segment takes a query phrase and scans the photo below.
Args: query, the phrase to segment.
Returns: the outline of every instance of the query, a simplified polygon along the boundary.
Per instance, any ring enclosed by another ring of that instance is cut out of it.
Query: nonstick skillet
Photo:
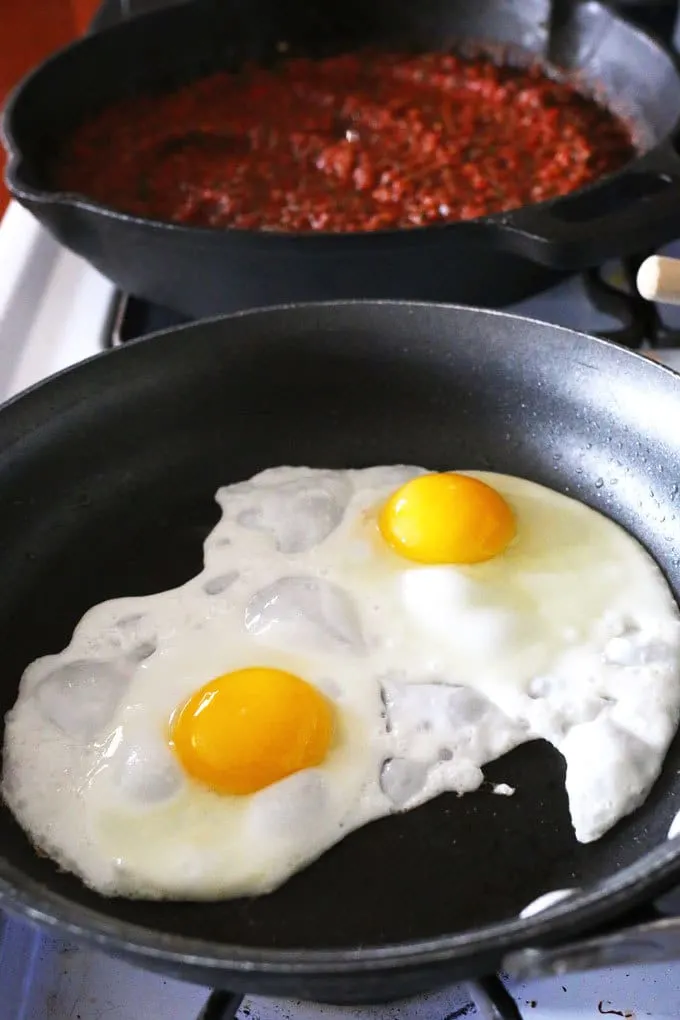
[[[634,353],[554,326],[484,310],[403,303],[340,303],[277,308],[194,324],[107,352],[42,384],[0,409],[0,475],[2,714],[13,704],[21,671],[33,657],[62,649],[83,611],[104,598],[155,592],[181,583],[202,566],[202,539],[218,517],[213,495],[218,486],[280,463],[342,468],[408,461],[432,468],[482,468],[517,474],[568,493],[612,516],[645,542],[680,597],[680,377]],[[413,812],[379,821],[350,836],[274,893],[257,899],[210,903],[150,903],[100,897],[36,853],[4,807],[0,812],[0,891],[2,906],[144,966],[214,987],[322,1001],[359,1002],[394,999],[500,968],[513,952],[515,968],[551,969],[564,945],[585,931],[599,935],[595,955],[566,954],[571,966],[662,956],[677,949],[678,924],[666,922],[612,937],[601,933],[680,881],[680,843],[665,838],[680,804],[680,739],[675,739],[660,778],[645,805],[594,844],[577,845],[569,822],[561,756],[544,742],[527,744],[486,768],[487,778],[516,786],[515,797],[445,795]],[[573,895],[531,918],[519,920],[519,910],[547,891],[568,887]],[[519,951],[548,946],[557,956],[528,954]]]
[[[680,116],[680,71],[674,54],[598,0],[563,0],[549,32],[552,0],[256,0],[194,0],[138,17],[80,40],[49,59],[19,84],[4,113],[3,132],[8,154],[7,184],[11,192],[57,239],[93,264],[122,289],[194,318],[291,301],[392,298],[458,302],[496,307],[513,302],[555,282],[558,271],[593,267],[612,257],[653,251],[680,234],[680,161],[673,141]],[[192,227],[134,217],[54,188],[49,166],[66,135],[95,109],[117,98],[160,85],[190,80],[216,69],[279,59],[282,43],[289,54],[316,57],[374,46],[383,49],[447,49],[483,42],[544,57],[604,92],[608,103],[633,119],[642,154],[618,173],[555,201],[446,226],[352,234],[296,234]]]

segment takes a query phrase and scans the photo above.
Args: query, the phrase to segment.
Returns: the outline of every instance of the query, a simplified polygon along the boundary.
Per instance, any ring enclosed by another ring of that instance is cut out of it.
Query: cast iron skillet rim
[[[492,225],[505,226],[514,214],[526,209],[548,212],[570,197],[589,194],[604,184],[625,176],[650,172],[646,165],[658,150],[665,146],[667,140],[663,140],[644,152],[640,152],[616,172],[602,175],[588,184],[557,198],[524,204],[501,212],[459,221],[366,231],[285,231],[190,225],[144,217],[116,210],[73,192],[41,190],[19,182],[23,157],[19,155],[9,132],[2,131],[10,147],[5,176],[6,185],[13,196],[26,203],[37,202],[58,205],[99,216],[108,220],[126,225],[160,230],[173,235],[183,235],[194,242],[203,241],[209,242],[226,234],[244,245],[274,244],[283,247],[304,241],[318,248],[337,242],[359,246],[381,241],[419,243],[431,242],[435,236],[440,240],[450,231],[463,228],[470,231]],[[680,115],[676,120],[668,137],[673,137],[680,129]],[[11,112],[9,103],[5,111]]]
[[[573,196],[588,194],[602,184],[636,172],[638,166],[644,171],[643,161],[647,160],[680,131],[680,111],[668,133],[651,148],[637,152],[633,158],[617,171],[602,176],[584,186],[557,198],[526,204],[506,211],[462,221],[361,232],[341,231],[337,232],[254,230],[229,227],[212,227],[188,225],[125,213],[73,192],[33,187],[21,181],[23,154],[14,137],[10,126],[20,94],[39,76],[73,49],[87,44],[91,37],[87,35],[58,49],[17,83],[8,96],[0,117],[0,138],[7,152],[5,182],[12,195],[21,201],[46,203],[65,206],[121,223],[187,236],[195,242],[227,235],[245,244],[274,243],[282,247],[302,239],[318,248],[337,241],[358,246],[369,243],[371,238],[388,241],[398,238],[401,244],[407,237],[410,244],[433,240],[433,230],[439,236],[453,229],[465,226],[473,228],[496,224],[503,226],[507,218],[526,208],[546,212]],[[576,0],[575,6],[595,7],[605,11],[635,35],[653,43],[661,50],[680,76],[680,53],[676,53],[654,32],[643,29],[605,0]],[[153,19],[167,13],[164,8],[143,13],[134,19]],[[123,22],[103,30],[109,32],[124,29],[128,22]]]
[[[606,880],[606,893],[596,886],[580,891],[529,919],[516,917],[458,934],[378,946],[321,950],[295,949],[275,950],[225,944],[164,934],[145,926],[118,920],[50,892],[44,885],[22,875],[21,870],[0,859],[0,904],[33,921],[115,952],[126,952],[164,964],[194,965],[215,970],[227,968],[245,974],[257,971],[270,974],[354,973],[371,969],[384,971],[407,965],[411,966],[443,964],[481,952],[498,954],[548,937],[551,941],[612,919],[626,907],[637,906],[680,880],[680,842],[667,840],[634,863]],[[453,310],[468,315],[498,318],[545,329],[558,339],[574,338],[594,348],[603,345],[615,349],[623,360],[644,360],[646,372],[678,378],[671,370],[605,340],[517,315],[441,303],[384,300],[290,304],[205,319],[202,326],[251,315],[266,321],[268,314],[343,310],[349,308]],[[132,349],[146,350],[149,339],[160,345],[168,335],[193,329],[194,323],[177,329],[161,331],[120,348],[101,352],[44,380],[7,401],[2,412],[18,402],[26,403],[58,379],[86,373],[88,364]]]

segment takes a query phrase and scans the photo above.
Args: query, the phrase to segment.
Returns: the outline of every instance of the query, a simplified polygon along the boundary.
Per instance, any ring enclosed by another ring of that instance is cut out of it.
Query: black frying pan
[[[125,291],[195,317],[292,301],[390,298],[447,301],[496,306],[513,302],[555,281],[558,270],[584,269],[612,257],[653,250],[680,235],[680,161],[672,140],[680,115],[680,70],[670,50],[596,0],[561,1],[552,34],[547,30],[552,0],[310,0],[197,0],[145,15],[78,41],[45,63],[19,86],[5,112],[3,127],[9,158],[7,181],[10,191],[63,243],[84,257]],[[291,54],[320,56],[370,45],[390,49],[443,49],[471,42],[501,44],[552,60],[605,91],[610,104],[632,116],[644,147],[642,157],[598,184],[555,201],[458,224],[365,234],[299,235],[177,226],[119,214],[78,196],[56,192],[50,181],[50,162],[67,132],[96,107],[151,85],[189,80],[218,67],[237,69],[246,61],[272,61],[285,40]]]
[[[63,648],[83,611],[105,598],[154,592],[181,583],[202,566],[202,540],[219,515],[212,496],[219,486],[281,463],[339,468],[408,461],[432,468],[483,468],[518,474],[579,497],[619,521],[647,545],[680,596],[679,510],[680,444],[680,377],[637,355],[564,329],[492,312],[404,303],[351,303],[273,309],[189,326],[101,355],[35,388],[0,410],[0,475],[2,714],[14,701],[21,672],[31,659]],[[643,807],[594,844],[577,845],[570,828],[560,755],[542,741],[526,745],[485,769],[488,777],[517,787],[512,799],[481,791],[459,798],[448,794],[410,813],[374,823],[349,837],[273,894],[256,899],[210,903],[153,903],[101,898],[36,854],[7,811],[0,811],[0,890],[3,905],[153,969],[219,987],[307,999],[364,1002],[405,996],[466,976],[495,971],[510,952],[529,946],[554,945],[620,916],[680,880],[680,844],[664,839],[680,801],[680,741],[675,740],[661,778]],[[518,911],[546,889],[579,887],[575,895],[532,919],[518,920]],[[628,957],[643,952],[628,940]]]

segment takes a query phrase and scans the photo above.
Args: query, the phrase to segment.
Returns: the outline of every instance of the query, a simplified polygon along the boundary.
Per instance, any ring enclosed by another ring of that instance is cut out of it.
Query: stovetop
[[[181,316],[119,293],[94,270],[53,242],[23,210],[12,204],[0,228],[0,398],[16,393],[51,373],[108,348],[181,323]],[[485,1016],[503,1020],[597,1020],[603,1016],[668,1020],[680,1018],[680,963],[598,971],[537,982],[503,981],[517,1007],[508,1000],[494,1013],[477,1009],[467,987],[459,986],[406,1002],[359,1009],[248,997],[215,999],[202,1020],[313,1020],[455,1020]],[[209,996],[205,989],[165,979],[53,937],[18,920],[0,915],[0,1020],[197,1020]],[[637,297],[630,285],[640,258],[565,279],[561,284],[506,310],[611,338],[680,370],[680,309],[658,309]],[[668,37],[674,28],[676,8],[673,0],[651,0],[620,4],[647,27]],[[149,4],[159,5],[167,0],[119,0],[132,13]],[[663,253],[680,256],[680,241],[665,248]],[[120,10],[117,0],[107,6],[109,16]],[[498,993],[492,984],[486,991]]]

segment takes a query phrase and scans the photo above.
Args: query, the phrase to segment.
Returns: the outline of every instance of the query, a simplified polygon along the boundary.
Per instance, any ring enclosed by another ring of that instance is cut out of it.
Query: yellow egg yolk
[[[328,753],[333,738],[334,718],[332,706],[323,694],[304,680],[286,671],[263,667],[254,667],[231,672],[215,678],[198,690],[180,707],[171,720],[171,744],[185,771],[194,778],[219,793],[235,795],[252,794],[298,771],[319,765]]]
[[[504,551],[517,532],[512,509],[497,491],[482,481],[457,473],[424,474],[411,480],[391,495],[380,511],[378,522],[383,539],[400,555],[410,560],[428,564],[472,564],[490,559]]]

